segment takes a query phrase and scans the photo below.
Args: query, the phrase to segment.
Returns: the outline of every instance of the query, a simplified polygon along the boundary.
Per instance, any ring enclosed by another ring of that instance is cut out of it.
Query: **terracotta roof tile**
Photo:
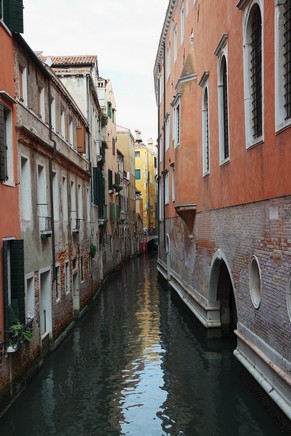
[[[79,66],[90,65],[95,64],[97,61],[97,56],[95,55],[77,55],[75,56],[41,56],[41,60],[44,62],[48,59],[52,60],[52,65],[53,67],[62,66],[72,66],[72,65],[76,66],[81,65]]]

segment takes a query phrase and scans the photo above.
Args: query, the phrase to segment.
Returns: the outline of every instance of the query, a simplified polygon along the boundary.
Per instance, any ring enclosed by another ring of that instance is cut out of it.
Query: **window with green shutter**
[[[103,175],[102,170],[97,167],[93,167],[93,200],[94,204],[98,206],[106,204],[105,203],[105,180]]]
[[[108,188],[109,190],[113,190],[113,177],[112,170],[108,169]]]
[[[113,221],[116,219],[115,210],[115,205],[114,203],[110,203],[110,220]]]
[[[120,184],[120,175],[119,173],[115,173],[115,187],[118,188]]]
[[[13,32],[23,33],[23,0],[2,0],[3,6],[3,18],[5,23],[9,29]]]
[[[9,307],[12,307],[20,322],[25,323],[25,294],[24,271],[24,240],[3,240],[3,264],[4,306],[4,320],[5,330],[8,330],[11,321]]]

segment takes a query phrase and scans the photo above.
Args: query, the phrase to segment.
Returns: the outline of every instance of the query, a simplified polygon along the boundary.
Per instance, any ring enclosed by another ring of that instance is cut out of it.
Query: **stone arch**
[[[220,310],[220,320],[223,333],[233,333],[237,325],[237,317],[236,294],[232,276],[230,268],[226,258],[222,251],[219,248],[214,255],[212,260],[211,267],[208,298],[210,303],[215,303],[219,302]]]

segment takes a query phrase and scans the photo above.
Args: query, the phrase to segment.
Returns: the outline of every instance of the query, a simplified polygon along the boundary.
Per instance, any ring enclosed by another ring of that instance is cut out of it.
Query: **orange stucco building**
[[[291,33],[286,30],[291,23],[291,7],[289,2],[254,0],[227,1],[171,0],[168,7],[159,44],[154,70],[156,95],[159,114],[159,229],[160,244],[158,264],[159,271],[182,298],[205,327],[224,332],[235,332],[237,343],[235,355],[265,389],[289,418],[291,417],[291,357],[289,353],[291,333],[291,195],[290,171],[291,77]]]
[[[0,152],[0,201],[1,205],[0,212],[0,237],[1,241],[0,260],[2,266],[4,262],[3,255],[3,241],[10,241],[19,239],[20,232],[18,192],[17,157],[16,134],[15,126],[16,112],[14,94],[14,68],[12,35],[5,22],[0,20],[0,44],[1,48],[0,55]],[[0,268],[0,330],[4,331],[4,309],[3,305],[4,299],[3,292],[4,283],[3,270],[4,269]]]

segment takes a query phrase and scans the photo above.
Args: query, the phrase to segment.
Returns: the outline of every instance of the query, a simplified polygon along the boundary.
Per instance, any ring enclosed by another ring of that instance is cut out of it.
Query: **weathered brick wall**
[[[290,361],[291,357],[290,345],[291,325],[287,310],[286,293],[287,282],[291,271],[291,221],[290,217],[291,203],[291,197],[284,198],[210,211],[197,214],[194,226],[194,238],[192,243],[188,236],[188,231],[182,220],[177,217],[167,222],[167,232],[170,236],[171,244],[171,268],[187,283],[208,299],[208,293],[211,270],[211,262],[216,251],[220,249],[226,258],[234,284],[237,309],[239,321],[260,337],[274,349]],[[255,309],[251,300],[249,285],[249,267],[252,256],[256,256],[260,264],[262,284],[261,302],[259,308]]]
[[[8,353],[3,349],[0,365],[0,417],[1,414],[14,398],[38,370],[42,360],[39,336],[39,323],[34,322],[33,338],[31,342],[21,346],[13,353]]]

